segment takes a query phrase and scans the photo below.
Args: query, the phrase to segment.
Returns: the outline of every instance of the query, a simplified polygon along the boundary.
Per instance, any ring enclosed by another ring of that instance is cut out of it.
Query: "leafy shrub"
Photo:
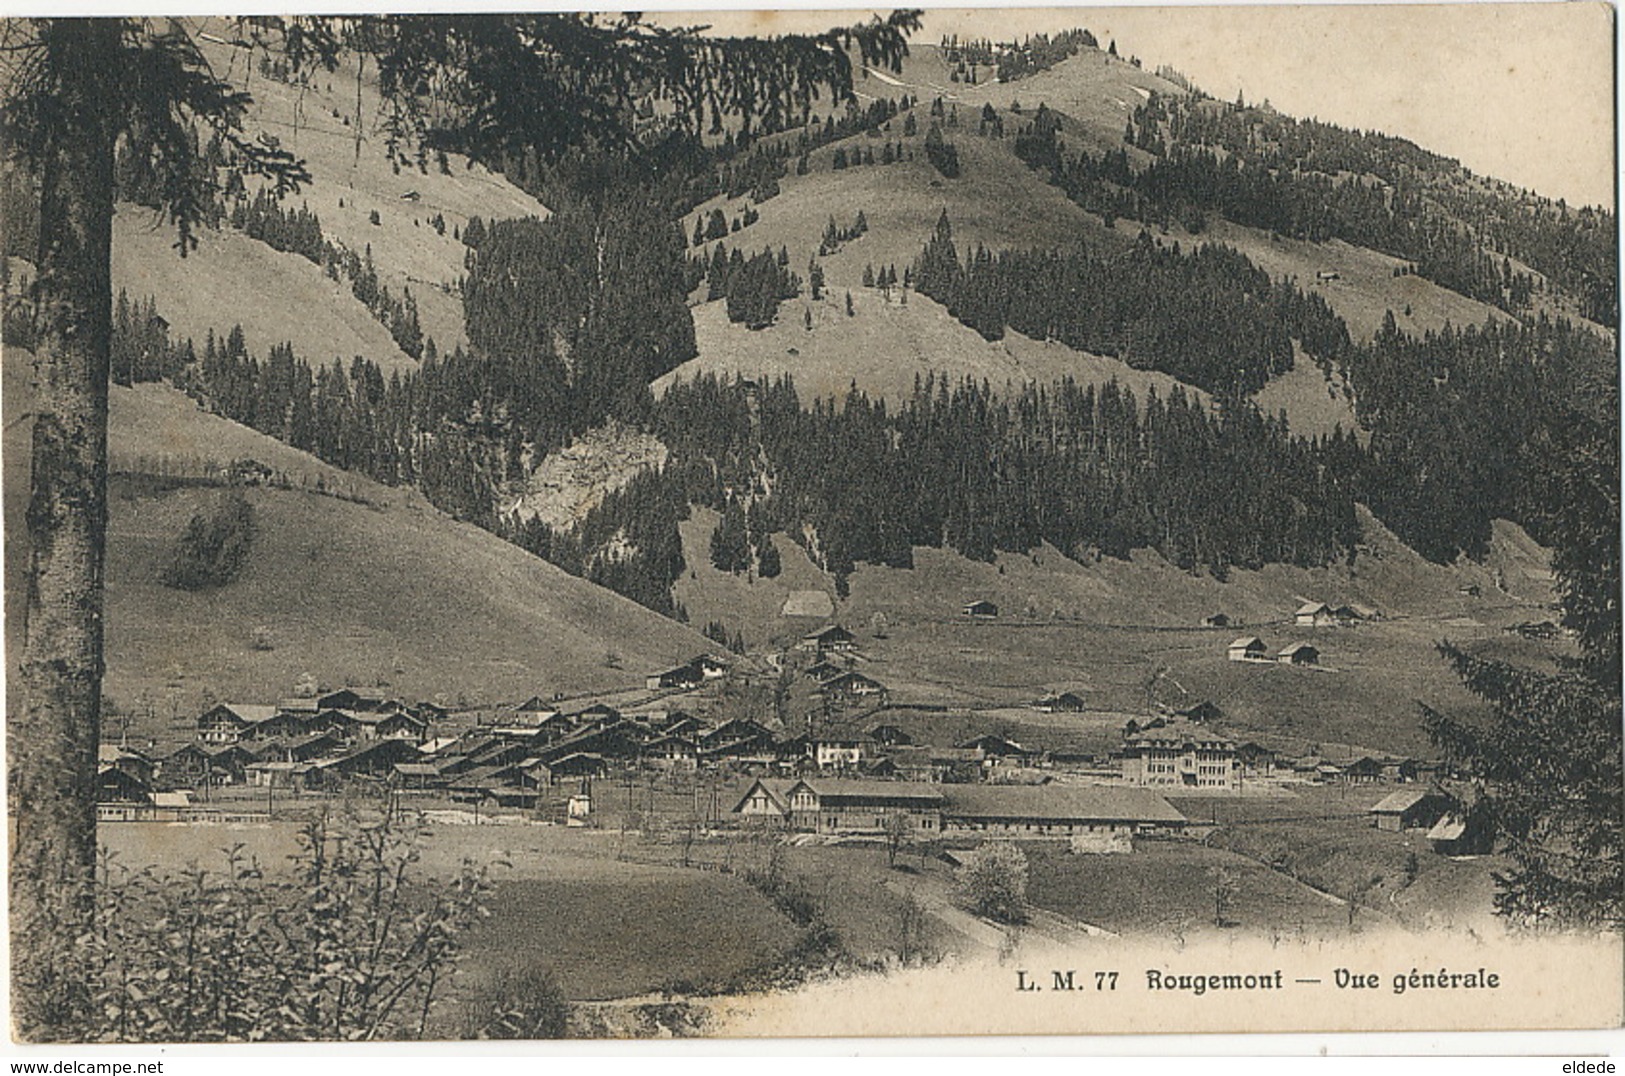
[[[230,491],[210,508],[195,513],[181,537],[162,578],[166,586],[186,590],[200,590],[221,587],[231,582],[245,564],[254,539],[255,523],[253,507],[240,491]]]
[[[414,824],[350,811],[309,821],[301,832],[291,871],[269,876],[237,846],[227,851],[224,871],[192,867],[176,875],[122,869],[110,855],[102,860],[93,929],[68,943],[59,964],[73,1004],[56,1006],[51,1027],[19,1027],[21,1036],[36,1040],[130,1042],[206,1042],[356,1040],[424,1037],[455,968],[460,933],[483,913],[488,888],[483,874],[469,866],[447,883],[415,879],[411,873],[421,829]]]
[[[1028,860],[1024,853],[1013,844],[1005,842],[986,842],[976,849],[956,874],[956,886],[960,903],[974,914],[1008,924],[1023,924],[1027,918]]]

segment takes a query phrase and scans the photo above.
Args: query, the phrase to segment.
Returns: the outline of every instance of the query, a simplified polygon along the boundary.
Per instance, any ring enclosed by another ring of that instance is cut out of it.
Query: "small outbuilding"
[[[1280,651],[1277,656],[1277,661],[1281,664],[1300,666],[1312,666],[1318,664],[1320,655],[1318,649],[1309,643],[1299,642],[1290,645]]]
[[[993,619],[998,617],[999,613],[998,605],[989,600],[978,600],[966,604],[962,609],[963,615],[977,619]]]
[[[1447,812],[1449,803],[1445,797],[1428,789],[1409,789],[1392,792],[1369,809],[1373,825],[1380,830],[1393,832],[1434,827]]]
[[[1267,660],[1267,647],[1261,638],[1254,636],[1236,638],[1227,647],[1227,659],[1234,662],[1251,661],[1262,661]]]
[[[1336,618],[1330,606],[1323,602],[1307,602],[1296,610],[1294,618],[1296,625],[1318,627],[1331,626],[1335,624]]]

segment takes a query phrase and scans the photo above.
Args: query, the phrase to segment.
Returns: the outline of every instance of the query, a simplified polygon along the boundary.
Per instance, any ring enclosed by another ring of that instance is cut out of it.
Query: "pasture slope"
[[[819,260],[828,290],[818,302],[807,295],[782,306],[775,326],[755,333],[727,322],[720,301],[696,306],[697,357],[654,386],[703,372],[759,377],[792,374],[811,396],[844,395],[850,385],[892,401],[911,390],[916,373],[989,381],[996,388],[1065,377],[1097,383],[1114,376],[1138,390],[1172,379],[1131,370],[1123,363],[1012,335],[991,345],[953,319],[943,307],[910,293],[906,304],[861,285],[865,267],[895,266],[899,276],[918,256],[945,211],[962,258],[979,244],[995,251],[1081,243],[1094,248],[1131,241],[1142,225],[1125,219],[1108,224],[1073,203],[1014,156],[1013,137],[1041,102],[1064,115],[1067,144],[1099,151],[1119,148],[1127,116],[1150,92],[1180,93],[1167,81],[1099,50],[1087,50],[1037,75],[1010,83],[953,84],[935,45],[916,45],[900,76],[867,72],[856,84],[860,100],[915,95],[918,130],[907,137],[901,115],[874,137],[855,135],[811,152],[807,175],[786,174],[779,195],[755,206],[748,195],[712,198],[682,222],[686,235],[715,209],[740,222],[748,204],[760,217],[722,242],[745,253],[783,247],[803,281],[829,221],[849,228],[861,209],[869,231]],[[1358,340],[1371,337],[1389,310],[1412,333],[1500,318],[1499,312],[1414,275],[1393,276],[1399,260],[1341,242],[1314,243],[1287,239],[1217,219],[1198,236],[1172,225],[1157,238],[1186,248],[1214,241],[1237,248],[1275,278],[1291,278],[1321,294]],[[1294,430],[1313,435],[1355,426],[1351,401],[1340,378],[1330,378],[1300,356],[1298,367],[1258,393],[1258,403],[1272,413],[1285,410]],[[958,178],[944,178],[926,161],[923,146],[932,100],[939,95],[959,124],[947,131],[963,165]],[[902,162],[833,170],[836,151],[881,153],[886,143],[905,147]],[[977,131],[983,105],[991,105],[1004,123],[1005,138],[983,137]],[[853,295],[854,317],[845,316],[846,293]],[[1316,281],[1319,273],[1336,273],[1336,280]]]
[[[710,646],[701,635],[596,585],[580,580],[476,527],[452,520],[409,491],[390,489],[340,471],[256,432],[204,412],[175,390],[152,385],[113,389],[110,440],[115,470],[167,471],[189,477],[210,474],[221,462],[252,457],[286,477],[287,488],[251,488],[244,492],[254,509],[256,532],[248,562],[235,580],[216,591],[184,592],[163,585],[161,574],[192,515],[222,495],[213,484],[117,473],[111,483],[107,589],[107,693],[121,704],[190,719],[204,697],[263,702],[286,696],[305,673],[325,684],[374,685],[408,698],[438,698],[448,704],[516,701],[535,692],[612,690],[640,686],[645,672],[689,658]],[[7,354],[5,471],[7,622],[14,640],[29,557],[22,523],[29,469],[29,438],[27,412],[26,352]]]

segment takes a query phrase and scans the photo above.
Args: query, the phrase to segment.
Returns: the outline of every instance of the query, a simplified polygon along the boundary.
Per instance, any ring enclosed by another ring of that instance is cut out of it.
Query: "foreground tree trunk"
[[[96,845],[94,796],[102,673],[104,540],[106,528],[107,423],[111,297],[110,266],[115,125],[122,19],[59,19],[42,26],[40,35],[54,89],[32,148],[41,181],[40,241],[37,262],[35,393],[31,485],[26,526],[32,557],[20,667],[8,714],[12,999],[16,1033],[27,1039],[68,1035],[84,991],[69,954],[92,909]]]

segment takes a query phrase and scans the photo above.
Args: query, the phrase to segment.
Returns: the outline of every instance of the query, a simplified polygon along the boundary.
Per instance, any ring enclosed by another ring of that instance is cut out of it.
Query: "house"
[[[95,803],[100,804],[111,804],[116,803],[145,805],[150,802],[151,787],[148,783],[115,763],[103,762],[98,764]]]
[[[1222,710],[1214,703],[1204,700],[1185,709],[1174,712],[1176,716],[1195,723],[1203,723],[1221,720],[1224,716]]]
[[[1306,602],[1296,610],[1294,617],[1296,625],[1317,627],[1332,626],[1336,621],[1331,607],[1323,602]]]
[[[1351,626],[1357,622],[1374,619],[1378,616],[1375,610],[1365,606],[1350,604],[1343,604],[1332,609],[1332,615],[1337,623],[1341,626]]]
[[[1237,787],[1239,768],[1234,740],[1208,727],[1182,721],[1158,728],[1141,730],[1129,736],[1123,749],[1123,778],[1130,785],[1157,788],[1166,787],[1233,791]]]
[[[960,749],[979,752],[985,764],[996,765],[1007,760],[1027,758],[1035,753],[1014,741],[992,733],[981,735],[957,745]]]
[[[684,733],[671,732],[667,735],[686,735],[692,738],[697,735],[702,754],[708,758],[736,758],[770,753],[775,749],[776,738],[773,732],[756,721],[746,718],[734,718],[713,729]]]
[[[609,768],[607,762],[602,756],[588,752],[577,752],[560,756],[550,761],[529,760],[519,768],[526,779],[532,786],[556,785],[564,781],[607,777]]]
[[[823,683],[820,689],[825,696],[834,696],[849,699],[865,699],[883,695],[886,689],[881,683],[858,672],[850,670]]]
[[[198,741],[209,744],[225,744],[234,743],[256,726],[276,716],[279,708],[273,706],[230,703],[220,703],[201,714],[197,721]]]
[[[763,779],[754,781],[731,811],[747,818],[787,821],[790,813],[789,790],[799,782],[793,779]]]
[[[828,660],[820,660],[806,670],[808,676],[817,681],[824,683],[844,674],[848,671],[847,667],[836,664]]]
[[[799,649],[815,651],[820,657],[827,653],[847,653],[856,650],[856,635],[837,624],[807,634],[797,645]]]
[[[940,830],[943,796],[938,786],[908,782],[813,777],[790,782],[787,787],[758,780],[750,786],[731,812],[744,817],[749,808],[752,817],[768,817],[781,803],[786,810],[782,816],[792,828],[825,834],[883,833],[890,818],[900,817],[913,833],[934,838]]]
[[[1392,792],[1369,809],[1373,826],[1384,831],[1395,832],[1412,829],[1432,829],[1448,811],[1449,800],[1441,794],[1425,789],[1409,789]]]
[[[333,787],[348,779],[363,778],[391,778],[397,764],[423,761],[413,742],[396,738],[384,738],[363,743],[340,755],[327,757],[314,762],[306,783],[324,787]]]
[[[990,600],[975,600],[962,607],[962,614],[968,617],[979,619],[996,619],[999,613],[998,606]]]
[[[699,749],[695,741],[686,737],[673,735],[663,735],[651,741],[644,746],[644,758],[650,761],[677,768],[693,769],[697,765]]]
[[[1306,642],[1298,642],[1283,648],[1277,655],[1277,663],[1299,666],[1310,666],[1318,664],[1320,654],[1318,648]]]
[[[150,786],[154,777],[155,763],[143,753],[121,745],[103,743],[98,746],[98,766],[113,766],[122,770],[140,782]]]
[[[1227,647],[1227,659],[1234,662],[1249,661],[1262,661],[1267,660],[1267,649],[1262,639],[1254,636],[1236,638]]]
[[[1068,691],[1057,694],[1047,695],[1032,703],[1032,708],[1040,712],[1048,713],[1057,712],[1084,712],[1087,707],[1084,699],[1076,693]]]
[[[427,729],[427,722],[415,715],[403,709],[398,710],[361,712],[353,715],[361,738],[365,740],[372,739],[407,739],[417,743],[422,739]]]
[[[691,660],[689,664],[700,672],[703,679],[717,679],[725,676],[729,668],[729,662],[711,655],[700,655]]]
[[[946,780],[973,781],[979,779],[984,758],[980,750],[922,746],[894,748],[886,755],[899,779],[921,782],[941,782]]]
[[[646,689],[651,690],[673,689],[680,690],[691,690],[700,686],[705,678],[704,674],[694,663],[689,663],[649,675],[646,679]]]
[[[535,695],[513,707],[517,723],[522,724],[541,725],[558,715],[559,711],[551,702]]]
[[[1384,760],[1368,756],[1362,756],[1344,766],[1343,780],[1350,784],[1370,784],[1383,780]]]
[[[1241,768],[1241,775],[1247,777],[1268,777],[1274,772],[1276,755],[1273,751],[1255,742],[1249,741],[1236,746],[1236,756]]]
[[[807,739],[807,753],[820,769],[857,767],[872,756],[875,742],[869,735],[834,732],[811,734]]]
[[[1231,626],[1231,619],[1226,613],[1218,612],[1204,617],[1201,623],[1204,628],[1226,628]]]
[[[1492,848],[1489,831],[1474,819],[1458,813],[1447,813],[1427,831],[1426,838],[1436,853],[1448,856],[1485,854]]]
[[[1130,852],[1132,836],[1154,830],[1182,828],[1188,820],[1162,797],[1146,789],[1105,786],[1051,785],[944,785],[943,837],[965,836],[975,839],[1002,838],[1016,840],[1069,840],[1074,851],[1101,852]]]

